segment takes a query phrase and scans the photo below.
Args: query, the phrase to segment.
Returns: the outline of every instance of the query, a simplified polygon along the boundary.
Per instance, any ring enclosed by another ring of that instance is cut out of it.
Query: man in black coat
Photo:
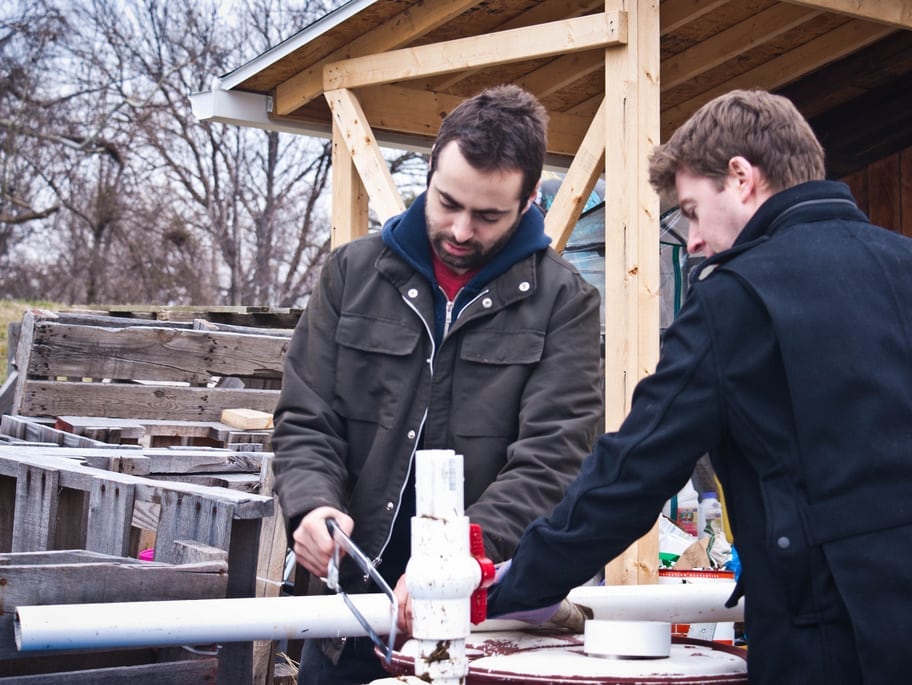
[[[676,192],[682,213],[689,221],[688,251],[708,257],[695,273],[686,304],[666,334],[657,371],[637,385],[630,413],[618,431],[600,437],[575,483],[551,515],[529,525],[502,581],[489,592],[489,615],[544,616],[540,608],[552,605],[650,529],[664,502],[684,484],[700,456],[708,451],[725,493],[734,540],[744,566],[738,589],[744,593],[749,678],[754,683],[900,683],[909,679],[899,640],[912,633],[912,328],[912,240],[870,224],[845,185],[824,180],[824,153],[806,121],[787,99],[761,91],[733,91],[706,104],[650,157],[650,182],[659,193]]]

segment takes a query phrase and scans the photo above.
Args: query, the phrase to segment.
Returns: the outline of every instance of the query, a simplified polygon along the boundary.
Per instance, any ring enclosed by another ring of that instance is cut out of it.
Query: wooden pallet
[[[246,532],[248,544],[229,540],[234,575],[244,571],[239,596],[276,596],[282,587],[286,546],[284,523],[269,486],[272,430],[241,429],[219,421],[225,410],[254,410],[271,414],[277,399],[291,327],[277,327],[281,319],[266,311],[246,311],[257,316],[237,317],[238,312],[182,312],[180,316],[145,312],[50,312],[37,310],[26,313],[10,341],[17,340],[10,380],[0,392],[0,411],[7,415],[0,426],[0,445],[17,446],[22,453],[52,458],[114,474],[170,483],[166,488],[209,488],[241,495],[255,494],[272,502],[273,513],[259,517],[256,531],[241,520],[233,520],[232,530]],[[150,545],[158,556],[162,522],[176,506],[167,493],[157,498],[135,498],[129,525],[129,556]],[[254,643],[253,680],[258,685],[271,679],[273,643]],[[63,494],[57,510],[71,506],[87,510],[93,493]],[[250,644],[246,649],[226,648],[241,665],[231,672],[249,674]],[[4,483],[0,472],[0,526],[12,516],[11,503],[4,508],[4,495],[18,488]],[[225,529],[225,519],[215,506],[209,526],[214,530]],[[98,510],[114,509],[120,503],[110,500],[98,503]],[[196,499],[199,512],[211,506]],[[0,552],[4,551],[3,533],[0,529]],[[57,538],[45,544],[59,548]],[[246,682],[244,674],[231,682]],[[258,327],[239,325],[243,320]]]
[[[72,448],[11,445],[0,445],[0,553],[81,549],[106,555],[135,558],[147,539],[153,546],[156,561],[171,564],[183,561],[183,540],[227,553],[226,597],[251,597],[256,595],[259,538],[263,519],[274,514],[273,498],[229,489],[157,480],[85,466],[77,452],[88,448]],[[224,645],[219,655],[219,671],[227,684],[252,682],[253,646],[250,642]],[[78,597],[78,587],[71,591]]]
[[[239,429],[218,421],[161,420],[137,418],[121,418],[61,415],[56,418],[53,426],[58,430],[110,444],[125,445],[130,444],[148,447],[185,446],[220,447],[242,452],[271,451],[272,430],[255,430]]]
[[[0,613],[0,683],[74,683],[78,685],[92,685],[105,682],[123,682],[126,677],[138,677],[140,682],[161,685],[195,682],[216,682],[219,660],[213,656],[201,656],[184,649],[55,650],[23,653],[16,649],[13,625],[16,609],[20,606],[128,601],[156,601],[225,598],[228,578],[224,551],[199,547],[195,553],[209,558],[205,561],[175,564],[141,562],[134,559],[78,550],[0,554],[0,596],[3,609]],[[195,546],[191,543],[185,543],[184,550]]]
[[[200,320],[231,326],[256,327],[290,330],[294,328],[303,310],[299,308],[271,307],[267,306],[177,306],[170,307],[154,305],[111,305],[69,310],[73,313],[77,313],[118,318],[127,318],[184,323]]]
[[[68,322],[67,318],[35,311],[24,314],[17,345],[16,362],[17,379],[11,414],[39,417],[68,415],[134,419],[218,421],[224,408],[244,408],[272,412],[277,400],[288,342],[286,335],[263,335],[229,331],[198,330],[171,326],[128,325],[123,327]]]

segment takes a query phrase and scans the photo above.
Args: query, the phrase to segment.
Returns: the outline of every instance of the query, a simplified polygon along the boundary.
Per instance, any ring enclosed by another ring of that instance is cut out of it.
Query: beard
[[[444,230],[437,230],[432,224],[426,216],[430,243],[439,260],[455,271],[465,271],[481,267],[491,261],[502,249],[514,235],[521,221],[523,214],[519,214],[511,227],[492,243],[487,245],[477,240],[473,239],[460,243],[454,240],[452,234]],[[461,254],[453,254],[446,249],[447,244],[457,246],[462,250],[469,250]]]

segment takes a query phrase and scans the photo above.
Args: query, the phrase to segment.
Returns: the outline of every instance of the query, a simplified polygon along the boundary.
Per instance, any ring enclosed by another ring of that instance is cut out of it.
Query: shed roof
[[[424,149],[433,138],[441,118],[455,103],[489,85],[508,81],[525,86],[540,98],[566,135],[554,137],[553,154],[572,156],[605,91],[604,45],[589,48],[591,18],[605,12],[606,0],[451,0],[433,3],[422,0],[352,0],[217,81],[210,92],[194,96],[194,105],[201,117],[327,136],[331,130],[331,111],[322,95],[325,79],[359,70],[365,83],[354,87],[379,141]],[[827,150],[831,176],[842,176],[892,152],[912,145],[912,3],[903,0],[665,0],[660,3],[661,61],[660,84],[661,134],[663,139],[709,98],[734,88],[760,87],[789,96],[810,120]],[[566,38],[558,51],[552,53],[544,40],[528,58],[515,61],[514,50],[527,49],[536,34],[514,30],[555,22]],[[432,75],[410,76],[407,66],[411,58],[427,71],[428,55],[419,48],[437,43]],[[491,64],[490,51],[502,49],[505,62]],[[383,54],[395,55],[396,62],[376,58]]]

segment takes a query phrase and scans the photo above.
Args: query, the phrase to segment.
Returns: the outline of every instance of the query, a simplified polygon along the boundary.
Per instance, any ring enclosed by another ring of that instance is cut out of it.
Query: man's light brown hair
[[[678,128],[667,142],[655,148],[649,159],[649,180],[654,189],[663,196],[675,193],[675,173],[680,169],[715,180],[720,188],[728,172],[728,164],[733,157],[740,156],[761,170],[771,190],[777,192],[801,183],[825,178],[824,152],[809,124],[789,99],[760,90],[735,90],[709,101]]]

